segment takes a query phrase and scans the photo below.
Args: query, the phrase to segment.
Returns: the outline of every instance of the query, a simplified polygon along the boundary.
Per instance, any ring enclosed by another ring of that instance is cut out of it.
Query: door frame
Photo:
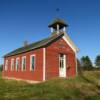
[[[61,71],[60,64],[60,55],[62,54],[59,54],[59,77],[66,77],[66,56],[67,55],[63,54],[64,57],[63,61],[64,59],[64,64],[63,71],[63,75],[61,75]]]

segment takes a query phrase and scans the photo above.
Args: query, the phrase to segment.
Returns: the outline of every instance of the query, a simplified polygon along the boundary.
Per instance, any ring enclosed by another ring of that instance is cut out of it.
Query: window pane
[[[18,72],[19,66],[19,59],[17,59],[16,62],[16,69]]]
[[[59,58],[60,62],[60,68],[63,68],[64,66],[64,55],[62,54],[60,54],[60,60]]]
[[[12,59],[11,62],[11,70],[14,70],[14,59]]]
[[[64,66],[64,60],[62,60],[62,69]]]
[[[32,58],[32,68],[34,71],[34,55]]]
[[[23,58],[23,70],[27,69],[26,68],[26,58]]]
[[[34,70],[35,64],[35,57],[33,56],[31,56],[31,61],[30,66],[31,64],[30,69],[33,70]]]

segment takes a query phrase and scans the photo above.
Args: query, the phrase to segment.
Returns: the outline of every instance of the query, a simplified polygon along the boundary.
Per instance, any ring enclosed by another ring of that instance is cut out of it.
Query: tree
[[[83,56],[81,59],[81,64],[84,70],[92,70],[93,68],[92,62],[91,61],[89,57],[90,56]]]
[[[96,67],[100,67],[100,55],[98,55],[97,57],[96,55],[95,63]]]
[[[80,62],[82,67],[86,66],[85,61],[85,57],[84,56],[82,57]]]
[[[82,70],[80,61],[81,60],[77,59],[77,66],[78,74],[81,75],[82,74]]]

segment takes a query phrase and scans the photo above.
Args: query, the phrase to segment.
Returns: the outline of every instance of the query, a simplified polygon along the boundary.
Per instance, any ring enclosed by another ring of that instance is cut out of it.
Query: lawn
[[[78,76],[73,78],[65,79],[58,78],[47,81],[42,83],[36,84],[29,84],[25,82],[19,81],[9,80],[5,80],[0,77],[0,100],[100,100],[100,72],[98,71],[91,72],[93,71],[89,72],[85,72],[82,76]]]

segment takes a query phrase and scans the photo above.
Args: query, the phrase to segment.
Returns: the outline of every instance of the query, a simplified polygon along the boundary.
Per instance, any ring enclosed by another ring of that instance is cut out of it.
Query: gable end
[[[64,41],[68,44],[75,53],[78,51],[67,39],[66,36],[64,36],[62,37]]]

